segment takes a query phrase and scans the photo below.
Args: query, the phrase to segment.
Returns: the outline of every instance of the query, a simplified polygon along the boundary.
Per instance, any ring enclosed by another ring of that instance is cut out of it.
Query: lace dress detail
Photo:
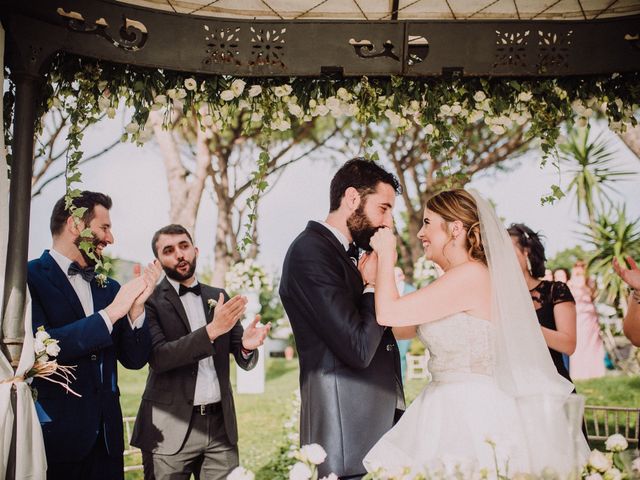
[[[435,382],[449,374],[461,374],[465,373],[492,376],[494,372],[495,361],[494,354],[494,327],[489,321],[477,318],[465,313],[458,313],[436,321],[421,325],[418,330],[418,337],[425,345],[430,355],[428,363],[428,369]]]

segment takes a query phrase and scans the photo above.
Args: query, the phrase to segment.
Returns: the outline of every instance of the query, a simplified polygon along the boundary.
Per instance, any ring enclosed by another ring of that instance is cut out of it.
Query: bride
[[[383,469],[388,472],[404,468],[430,472],[453,473],[453,469],[474,472],[484,469],[506,475],[522,472],[538,474],[548,467],[562,475],[574,472],[586,461],[589,449],[580,432],[581,406],[577,397],[571,395],[573,386],[558,374],[550,358],[508,235],[489,204],[476,193],[460,189],[443,192],[429,199],[426,205],[422,227],[418,235],[427,256],[446,272],[431,285],[400,298],[395,285],[396,240],[390,229],[382,227],[370,240],[377,257],[377,272],[375,280],[375,303],[378,324],[393,327],[397,338],[409,338],[417,334],[430,352],[429,369],[433,379],[410,406],[397,424],[379,440],[363,460],[368,472]],[[376,255],[370,255],[363,262],[375,261]]]

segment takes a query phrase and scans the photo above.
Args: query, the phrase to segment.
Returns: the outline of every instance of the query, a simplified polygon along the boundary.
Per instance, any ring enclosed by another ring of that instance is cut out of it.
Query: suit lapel
[[[99,286],[95,277],[90,283],[91,290],[94,308],[94,312],[97,312],[109,305],[111,299],[111,295],[107,286]]]
[[[339,252],[339,256],[345,261],[358,276],[361,279],[361,275],[359,271],[356,266],[348,255],[344,247],[332,232],[319,222],[309,221],[306,228],[319,234],[329,241],[334,248]]]
[[[187,332],[191,332],[191,327],[189,322],[185,311],[179,296],[173,287],[165,277],[161,283],[163,290],[163,294],[165,299],[168,303],[172,305],[185,327]]]
[[[43,264],[46,268],[47,274],[52,284],[56,286],[63,294],[63,296],[71,305],[78,318],[84,318],[86,315],[79,299],[75,291],[69,281],[67,277],[58,264],[49,253],[47,249],[41,257]]]
[[[214,300],[217,304],[217,300],[214,293],[210,287],[201,283],[201,298],[203,305],[206,321],[207,324],[211,322],[212,320],[215,307],[210,307],[209,300]]]

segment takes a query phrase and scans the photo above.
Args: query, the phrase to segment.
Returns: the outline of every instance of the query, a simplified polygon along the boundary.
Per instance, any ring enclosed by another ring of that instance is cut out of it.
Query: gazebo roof
[[[120,3],[145,7],[169,12],[225,18],[275,20],[359,20],[363,21],[380,20],[540,20],[589,20],[640,14],[640,2],[636,0],[119,0]]]

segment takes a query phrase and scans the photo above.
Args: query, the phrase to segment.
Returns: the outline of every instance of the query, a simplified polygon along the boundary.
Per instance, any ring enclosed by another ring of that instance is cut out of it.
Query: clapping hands
[[[259,323],[261,318],[260,315],[256,315],[253,321],[245,328],[242,339],[242,347],[246,350],[254,350],[263,344],[271,328],[271,324],[262,325]]]

